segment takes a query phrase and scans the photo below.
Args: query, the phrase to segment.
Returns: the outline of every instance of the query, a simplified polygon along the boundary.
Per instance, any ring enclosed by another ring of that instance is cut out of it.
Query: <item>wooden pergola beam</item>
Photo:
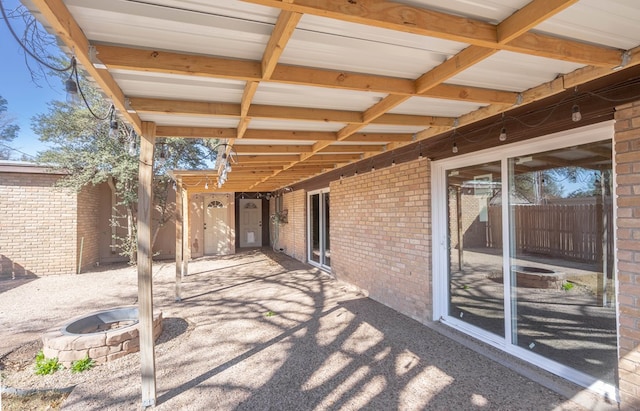
[[[508,50],[520,53],[546,57],[590,65],[613,68],[621,61],[622,51],[588,44],[547,35],[528,33],[529,29],[574,3],[576,0],[534,0],[529,8],[512,19],[499,30],[498,26],[486,22],[384,0],[359,0],[352,3],[339,0],[296,0],[292,2],[285,2],[278,0],[242,0],[247,2],[292,11],[393,30],[466,43],[472,46],[497,50]]]
[[[482,103],[514,103],[518,93],[507,91],[447,84],[422,93],[415,92],[414,80],[382,76],[286,65],[278,64],[270,79],[263,79],[258,71],[253,77],[248,78],[247,71],[253,71],[260,63],[180,53],[161,51],[154,51],[116,46],[96,45],[101,61],[110,68],[197,76],[204,77],[233,79],[256,84],[261,81],[332,88],[359,91],[371,91],[389,94],[397,94],[442,99],[452,99]],[[191,60],[207,68],[195,72]],[[241,106],[248,111],[250,106],[245,103],[247,98],[243,97]],[[237,67],[237,77],[233,75],[233,67]],[[127,55],[126,59],[121,57],[121,54]],[[207,59],[211,59],[207,64]],[[166,64],[166,68],[161,67]]]

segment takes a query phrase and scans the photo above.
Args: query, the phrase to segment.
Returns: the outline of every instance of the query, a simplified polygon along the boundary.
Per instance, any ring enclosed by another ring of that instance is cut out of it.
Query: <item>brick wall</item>
[[[65,189],[54,188],[53,186],[60,176],[48,174],[28,173],[0,173],[0,253],[2,261],[2,271],[0,275],[4,277],[13,275],[17,277],[33,275],[70,274],[76,272],[77,250],[76,220],[77,216],[77,195]]]
[[[78,260],[81,270],[93,266],[100,261],[100,243],[101,243],[99,222],[100,214],[100,192],[104,190],[111,191],[106,183],[98,186],[85,186],[77,196],[77,250]]]
[[[301,261],[306,262],[307,258],[306,247],[306,192],[302,189],[297,191],[284,194],[282,199],[283,203],[283,210],[288,210],[288,223],[280,223],[277,248],[283,248],[286,254]],[[273,223],[269,229],[275,229]],[[271,203],[275,204],[275,200],[271,200]],[[274,211],[269,214],[273,215]]]
[[[617,224],[616,231],[618,282],[619,328],[619,385],[622,402],[621,409],[640,409],[640,102],[619,106],[616,112],[615,135],[614,139],[617,207]]]
[[[335,181],[330,184],[331,212],[330,228],[332,271],[337,278],[356,285],[368,291],[369,297],[421,322],[430,321],[432,308],[431,281],[431,251],[430,171],[428,159],[421,159]]]
[[[486,235],[487,222],[481,220],[480,210],[488,205],[488,198],[483,196],[476,196],[471,189],[465,189],[460,191],[459,197],[454,193],[449,192],[449,216],[451,216],[449,224],[449,228],[451,235],[451,246],[455,248],[459,248],[458,239],[458,206],[457,202],[459,198],[460,202],[461,218],[461,228],[463,248],[475,248],[487,246]]]

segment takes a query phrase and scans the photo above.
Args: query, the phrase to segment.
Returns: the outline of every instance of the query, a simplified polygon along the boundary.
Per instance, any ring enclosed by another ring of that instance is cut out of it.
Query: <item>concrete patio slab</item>
[[[158,410],[425,410],[580,410],[585,408],[574,402],[430,328],[365,297],[359,290],[337,281],[321,271],[269,250],[253,250],[226,257],[201,259],[190,264],[190,273],[183,281],[183,301],[174,302],[175,269],[172,263],[154,263],[154,305],[165,317],[164,330],[156,345]],[[4,330],[0,352],[30,340],[56,322],[110,305],[121,305],[134,303],[137,288],[134,268],[125,268],[112,275],[105,271],[74,276],[38,279],[6,291],[0,299],[1,324]],[[140,380],[139,355],[132,354],[92,370],[73,390],[62,407],[66,410],[132,410],[140,407]],[[24,307],[25,298],[46,303],[47,308]],[[55,298],[50,298],[52,284],[57,282],[65,284],[55,288]],[[78,289],[85,298],[78,298]]]

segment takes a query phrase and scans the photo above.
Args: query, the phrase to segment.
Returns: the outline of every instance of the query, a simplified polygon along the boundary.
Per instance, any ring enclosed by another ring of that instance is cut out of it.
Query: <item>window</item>
[[[613,248],[612,144],[613,125],[609,122],[504,147],[452,158],[434,164],[432,176],[434,221],[447,221],[445,225],[434,225],[434,315],[446,323],[581,385],[594,387],[605,395],[616,397],[617,344],[614,283],[615,279]]]

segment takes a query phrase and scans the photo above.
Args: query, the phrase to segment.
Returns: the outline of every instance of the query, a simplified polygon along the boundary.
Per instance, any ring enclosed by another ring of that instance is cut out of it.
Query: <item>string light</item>
[[[506,127],[503,126],[500,133],[499,137],[499,141],[501,141],[503,142],[507,140],[507,134]]]
[[[578,122],[582,120],[582,115],[579,108],[578,104],[574,104],[572,108],[572,113],[571,118],[573,122]]]
[[[160,148],[159,155],[158,154],[157,164],[161,167],[165,165],[167,160],[167,148],[166,144],[162,144]]]
[[[116,140],[117,140],[119,136],[118,129],[118,124],[117,120],[115,116],[115,108],[112,104],[110,111],[109,133],[108,134],[111,139]]]
[[[131,138],[129,142],[128,152],[130,156],[135,156],[137,153],[137,146],[136,142],[134,138]]]
[[[78,90],[78,86],[76,82],[73,78],[73,70],[70,76],[66,81],[65,79],[66,102],[73,105],[81,105],[81,99]]]
[[[228,175],[232,170],[231,162],[237,162],[234,158],[234,154],[237,156],[232,146],[226,143],[222,143],[214,147],[213,151],[219,150],[221,148],[225,148],[223,152],[216,156],[215,167],[218,173],[217,180],[217,185],[220,189],[228,179]]]
[[[502,126],[501,131],[499,135],[499,141],[501,141],[503,142],[507,140],[507,133],[505,123],[505,115],[503,111],[502,116]]]

